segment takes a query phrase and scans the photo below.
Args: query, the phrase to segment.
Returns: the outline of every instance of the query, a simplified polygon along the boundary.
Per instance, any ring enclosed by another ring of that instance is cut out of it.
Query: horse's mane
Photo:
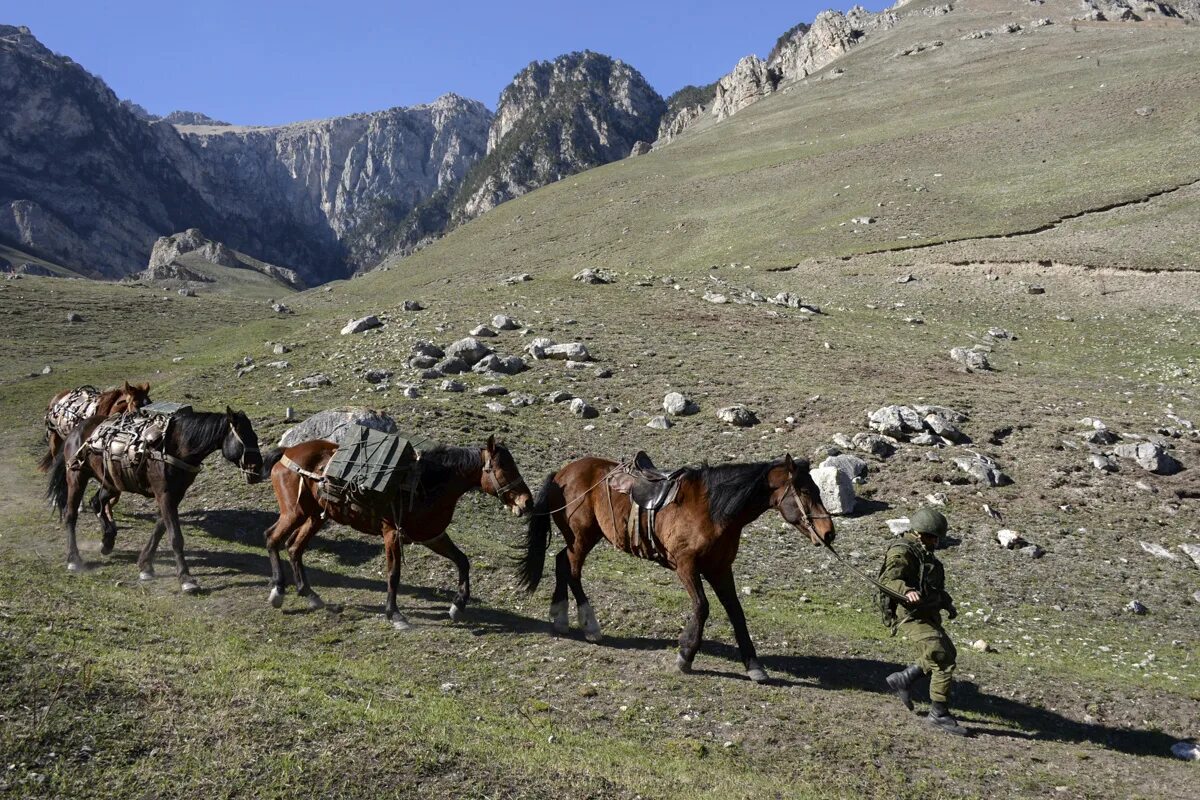
[[[170,429],[179,444],[184,445],[187,451],[209,449],[220,445],[229,430],[226,414],[218,412],[187,412],[174,415]]]
[[[420,475],[419,490],[421,494],[430,497],[435,496],[455,477],[482,468],[481,448],[452,446],[439,444],[420,452]]]
[[[739,515],[747,506],[756,501],[768,502],[770,491],[766,478],[768,472],[778,461],[767,462],[733,463],[712,466],[705,463],[692,472],[698,473],[703,482],[708,495],[710,514],[715,523],[722,525]]]

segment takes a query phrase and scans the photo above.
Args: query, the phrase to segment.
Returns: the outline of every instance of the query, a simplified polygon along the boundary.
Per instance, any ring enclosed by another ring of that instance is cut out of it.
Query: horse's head
[[[258,438],[248,418],[243,412],[235,411],[227,406],[225,414],[229,425],[229,431],[224,440],[222,447],[222,453],[225,459],[237,466],[245,475],[247,483],[252,484],[258,483],[263,479],[262,470],[263,465]]]
[[[823,505],[818,488],[810,476],[808,460],[795,460],[789,453],[770,470],[768,478],[772,490],[771,505],[778,510],[787,522],[808,536],[814,545],[832,544],[836,535],[831,517]]]
[[[131,384],[125,381],[120,389],[120,394],[112,407],[112,413],[119,413],[129,411],[134,411],[150,403],[150,384]]]
[[[522,516],[532,508],[533,498],[510,452],[502,443],[498,443],[493,434],[488,440],[481,453],[482,462],[481,487],[485,492],[499,498],[512,512],[515,516]]]

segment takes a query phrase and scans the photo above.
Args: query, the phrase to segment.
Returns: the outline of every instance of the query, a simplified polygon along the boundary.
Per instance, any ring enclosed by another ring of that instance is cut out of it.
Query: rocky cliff
[[[189,228],[201,228],[233,248],[268,261],[295,267],[310,284],[341,277],[383,255],[374,232],[392,225],[440,188],[459,182],[485,150],[491,115],[480,103],[448,95],[429,105],[270,128],[233,127],[193,112],[177,112],[159,121],[134,103],[120,101],[103,82],[69,59],[46,50],[26,29],[0,25],[0,240],[92,275],[117,278],[140,270],[158,237]]]
[[[549,62],[533,62],[503,91],[488,136],[488,155],[471,173],[455,202],[452,215],[456,220],[473,218],[503,202],[571,174],[627,157],[636,141],[654,141],[667,104],[636,70],[617,59],[587,51],[565,55]]]

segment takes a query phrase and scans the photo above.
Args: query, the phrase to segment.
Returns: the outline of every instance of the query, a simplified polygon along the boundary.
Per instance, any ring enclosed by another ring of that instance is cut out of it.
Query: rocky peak
[[[175,125],[214,126],[229,126],[230,123],[214,119],[202,113],[182,110],[176,110],[161,118],[162,122]]]
[[[294,271],[246,257],[221,242],[210,239],[197,228],[191,228],[182,232],[159,238],[153,246],[147,269],[139,276],[149,280],[172,279],[212,281],[189,267],[187,261],[202,261],[225,267],[248,269],[262,273],[296,289],[304,289],[304,283]]]

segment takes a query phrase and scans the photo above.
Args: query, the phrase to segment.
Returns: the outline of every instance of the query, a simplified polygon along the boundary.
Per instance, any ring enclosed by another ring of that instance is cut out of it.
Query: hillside
[[[1193,149],[1200,112],[1200,28],[1177,20],[1072,23],[1078,4],[961,0],[945,15],[912,14],[870,35],[833,63],[718,121],[710,114],[655,151],[580,173],[508,201],[416,253],[362,277],[289,296],[294,315],[272,315],[260,299],[29,277],[0,282],[0,514],[0,682],[3,795],[239,795],[587,797],[1109,797],[1192,798],[1196,766],[1170,756],[1171,745],[1195,737],[1200,689],[1197,565],[1182,547],[1200,545],[1196,473],[1200,466],[1200,190]],[[384,589],[380,541],[334,525],[323,530],[306,557],[310,578],[334,610],[309,612],[290,589],[281,612],[268,605],[262,533],[276,518],[273,494],[214,458],[183,503],[184,537],[201,596],[180,596],[164,547],[156,582],[138,583],[134,557],[153,527],[151,502],[122,498],[116,551],[103,557],[94,519],[80,521],[86,573],[65,572],[62,528],[41,507],[41,411],[57,388],[149,379],[155,398],[246,409],[265,443],[284,433],[287,406],[301,416],[348,403],[388,410],[403,428],[455,445],[504,437],[530,486],[583,453],[622,457],[645,448],[661,466],[853,452],[868,463],[857,512],[837,519],[837,548],[858,570],[872,574],[891,538],[886,524],[937,498],[951,520],[951,539],[939,553],[962,615],[947,627],[960,650],[954,706],[976,737],[962,741],[931,732],[882,688],[885,675],[911,658],[911,644],[880,626],[869,586],[827,552],[809,546],[772,511],[745,530],[734,572],[752,635],[773,683],[745,681],[724,613],[714,606],[694,675],[671,668],[688,601],[672,573],[599,546],[582,577],[607,637],[601,645],[549,634],[547,586],[531,597],[518,590],[510,564],[524,527],[488,496],[464,497],[449,533],[472,559],[473,602],[460,623],[445,619],[454,579],[450,563],[418,547],[406,548],[399,603],[415,628],[397,633],[380,618]],[[535,336],[585,344],[596,363],[534,360],[519,375],[453,375],[467,391],[451,393],[408,361],[419,341],[445,347],[500,313],[524,326],[481,339],[503,355],[520,355]],[[870,412],[887,404],[937,404],[963,413],[967,444],[896,441],[893,454],[856,449]],[[1183,466],[1178,474],[1153,474],[1102,442],[1155,443]],[[701,409],[664,431],[646,427],[668,391],[685,392]],[[991,488],[955,465],[975,452],[995,460],[1013,483]],[[736,402],[754,409],[760,424],[735,429],[715,412]],[[966,373],[949,351],[976,345],[993,369]],[[382,328],[341,336],[346,320],[377,313]],[[585,420],[549,396],[565,391],[597,412]],[[996,542],[999,529],[1016,530],[1034,550],[1007,550]],[[583,268],[607,270],[614,282],[588,285],[572,278]],[[329,385],[299,384],[319,372]]]

